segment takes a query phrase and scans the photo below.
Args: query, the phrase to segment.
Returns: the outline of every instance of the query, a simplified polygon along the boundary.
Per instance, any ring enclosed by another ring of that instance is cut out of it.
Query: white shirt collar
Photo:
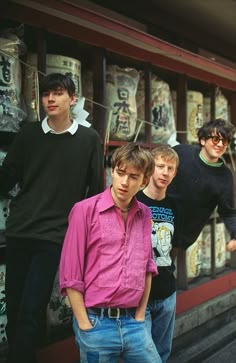
[[[78,128],[78,123],[73,120],[73,121],[70,127],[67,129],[61,132],[57,132],[54,130],[49,126],[47,121],[48,117],[45,117],[42,122],[42,128],[45,134],[50,132],[56,134],[61,134],[69,132],[72,135],[74,135],[76,132]]]

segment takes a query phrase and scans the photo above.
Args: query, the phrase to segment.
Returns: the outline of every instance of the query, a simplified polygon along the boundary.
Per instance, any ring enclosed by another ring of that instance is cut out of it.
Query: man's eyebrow
[[[123,169],[118,167],[118,170],[126,173],[131,176],[140,176],[141,175],[141,171],[140,173],[127,173],[126,170],[127,169]]]

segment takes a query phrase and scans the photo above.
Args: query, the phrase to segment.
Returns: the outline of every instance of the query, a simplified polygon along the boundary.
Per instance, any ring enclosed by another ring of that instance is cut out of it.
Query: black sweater
[[[181,243],[182,247],[187,248],[195,241],[215,208],[218,207],[218,212],[230,233],[232,238],[236,238],[236,211],[233,207],[233,182],[232,173],[224,163],[219,167],[212,167],[203,162],[199,157],[200,147],[189,145],[179,145],[174,148],[178,154],[180,159],[180,164],[178,168],[177,174],[168,188],[168,193],[176,196],[179,200],[182,210],[184,221],[184,227],[182,233],[182,239]]]
[[[19,182],[20,191],[16,198],[11,202],[10,213],[6,225],[6,235],[11,237],[32,238],[51,241],[62,244],[67,226],[67,217],[74,203],[82,199],[86,196],[91,196],[103,190],[103,172],[102,151],[100,138],[96,131],[79,125],[77,132],[73,135],[67,132],[62,134],[44,133],[40,122],[33,122],[24,126],[15,139],[0,169],[0,191],[3,195]]]

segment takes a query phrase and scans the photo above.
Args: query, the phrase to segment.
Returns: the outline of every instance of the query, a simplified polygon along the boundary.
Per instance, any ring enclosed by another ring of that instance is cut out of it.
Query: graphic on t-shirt
[[[152,215],[152,244],[154,259],[158,267],[159,266],[171,266],[172,261],[170,256],[170,252],[172,248],[172,243],[171,243],[174,232],[174,218],[172,210],[168,208],[151,207]]]

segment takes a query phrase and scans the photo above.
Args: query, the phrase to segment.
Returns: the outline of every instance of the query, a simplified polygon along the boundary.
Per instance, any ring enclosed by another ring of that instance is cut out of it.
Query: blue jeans
[[[120,356],[123,363],[161,363],[160,357],[157,351],[150,334],[146,327],[145,321],[141,322],[136,321],[130,314],[125,315],[118,318],[110,318],[105,316],[88,313],[89,319],[93,327],[88,330],[83,330],[79,329],[76,319],[74,318],[73,326],[75,334],[76,343],[80,351],[80,363],[117,363]]]
[[[176,299],[176,292],[172,294],[172,295],[165,299],[159,300],[149,300],[147,307],[146,314],[146,324],[148,328],[152,335],[153,340],[159,353],[163,363],[165,363],[170,355],[172,346],[172,342],[174,330]]]

